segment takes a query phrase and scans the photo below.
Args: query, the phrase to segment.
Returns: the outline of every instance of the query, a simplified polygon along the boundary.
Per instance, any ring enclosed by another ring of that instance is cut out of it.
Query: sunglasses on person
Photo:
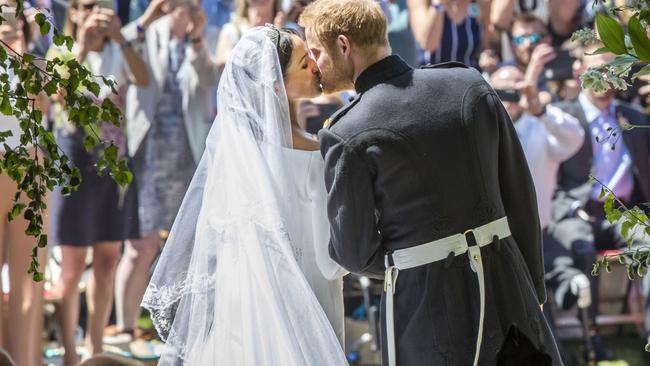
[[[528,35],[514,36],[512,38],[512,43],[515,45],[520,45],[524,44],[527,39],[530,43],[531,44],[535,44],[541,41],[543,37],[544,36],[539,33],[532,33]]]
[[[97,7],[112,9],[112,0],[101,0],[97,1],[80,4],[80,7],[84,10],[90,11]]]

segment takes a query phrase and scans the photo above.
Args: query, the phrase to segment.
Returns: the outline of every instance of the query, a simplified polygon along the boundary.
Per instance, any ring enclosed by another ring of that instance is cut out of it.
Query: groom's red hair
[[[374,0],[316,0],[307,6],[301,15],[299,22],[300,26],[311,29],[326,47],[332,47],[339,35],[345,35],[353,43],[361,47],[383,45],[388,45],[387,30],[387,20],[380,6]]]

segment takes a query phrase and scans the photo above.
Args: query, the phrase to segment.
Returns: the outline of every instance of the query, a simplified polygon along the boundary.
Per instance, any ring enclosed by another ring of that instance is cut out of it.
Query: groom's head
[[[306,7],[300,18],[299,24],[305,28],[308,46],[321,72],[321,81],[325,94],[354,88],[354,78],[367,66],[367,61],[377,58],[379,53],[390,51],[387,35],[387,21],[381,8],[374,0],[317,0]]]

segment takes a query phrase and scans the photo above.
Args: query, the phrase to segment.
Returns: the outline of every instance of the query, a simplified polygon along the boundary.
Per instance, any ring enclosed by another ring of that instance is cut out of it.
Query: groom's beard
[[[326,68],[321,70],[321,83],[324,94],[332,94],[338,92],[349,90],[354,90],[353,76],[354,72],[352,66],[347,64],[343,59],[336,59]]]

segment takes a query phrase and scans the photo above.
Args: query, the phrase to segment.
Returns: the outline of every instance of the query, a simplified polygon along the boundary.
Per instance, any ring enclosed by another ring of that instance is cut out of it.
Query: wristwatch
[[[146,31],[146,30],[140,23],[136,23],[137,34],[138,33],[140,35],[145,33]]]

